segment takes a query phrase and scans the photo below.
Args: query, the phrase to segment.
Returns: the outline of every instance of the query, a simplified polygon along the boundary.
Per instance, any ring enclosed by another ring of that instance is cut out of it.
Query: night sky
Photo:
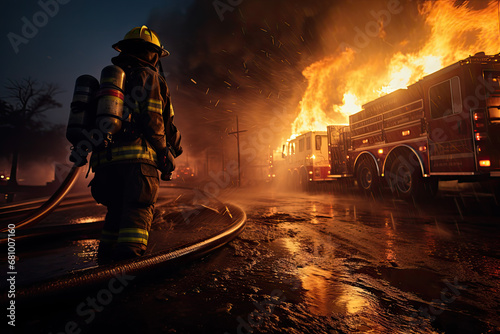
[[[66,123],[75,79],[82,74],[90,74],[99,78],[100,70],[110,63],[110,58],[118,54],[111,48],[112,44],[122,39],[126,32],[132,28],[147,23],[152,12],[161,8],[166,9],[174,3],[186,3],[190,1],[118,1],[111,2],[92,0],[65,0],[60,4],[54,0],[41,0],[53,15],[40,15],[40,12],[46,12],[37,0],[8,0],[3,2],[3,7],[0,13],[1,51],[1,83],[3,87],[7,79],[18,80],[29,77],[41,82],[57,83],[63,92],[58,98],[64,107],[49,114],[48,120],[59,123]],[[23,28],[26,24],[23,17],[33,24],[35,17],[40,26],[31,38],[30,30],[24,29],[28,34],[27,43],[19,44],[17,54],[9,37],[9,32],[24,37]],[[57,4],[58,8],[52,4]]]

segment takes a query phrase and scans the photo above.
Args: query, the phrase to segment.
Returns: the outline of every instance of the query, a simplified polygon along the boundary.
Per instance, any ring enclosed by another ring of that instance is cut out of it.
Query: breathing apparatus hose
[[[15,224],[15,228],[17,229],[31,225],[40,221],[53,211],[60,203],[67,194],[71,189],[75,183],[78,177],[81,168],[79,167],[73,166],[65,179],[60,186],[52,196],[42,205],[34,212],[20,222]],[[9,229],[8,227],[1,230],[0,232],[3,233],[7,232]]]

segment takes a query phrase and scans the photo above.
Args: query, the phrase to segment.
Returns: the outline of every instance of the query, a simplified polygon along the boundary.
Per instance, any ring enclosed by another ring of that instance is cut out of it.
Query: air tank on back
[[[120,67],[113,65],[109,65],[103,69],[101,73],[100,88],[98,95],[99,97],[97,106],[96,123],[97,128],[109,139],[113,135],[117,133],[121,129],[122,123],[124,99],[125,72]]]
[[[75,148],[81,142],[86,139],[83,131],[88,130],[94,125],[95,115],[95,99],[96,95],[99,90],[99,83],[97,79],[90,75],[82,75],[76,79],[74,92],[67,126],[66,137]]]

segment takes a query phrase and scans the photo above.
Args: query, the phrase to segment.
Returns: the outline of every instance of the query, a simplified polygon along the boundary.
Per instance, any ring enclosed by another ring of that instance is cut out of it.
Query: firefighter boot
[[[104,265],[108,264],[112,262],[112,257],[114,246],[113,244],[105,243],[100,242],[99,247],[97,253],[97,261],[99,265]]]
[[[146,247],[145,245],[138,243],[132,243],[122,242],[118,243],[113,251],[112,258],[114,261],[118,261],[135,258],[142,256],[145,253]]]

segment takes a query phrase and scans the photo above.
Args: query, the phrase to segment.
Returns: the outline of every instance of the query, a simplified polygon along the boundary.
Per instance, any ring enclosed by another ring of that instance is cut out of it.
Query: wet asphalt
[[[225,247],[196,260],[127,281],[123,288],[102,303],[91,307],[87,298],[99,297],[99,291],[67,297],[63,301],[47,302],[45,306],[24,307],[30,315],[20,315],[21,324],[17,332],[45,333],[495,333],[500,331],[500,246],[500,209],[491,195],[467,191],[442,191],[437,198],[425,203],[410,203],[386,197],[364,196],[348,191],[335,192],[327,188],[303,192],[281,192],[269,185],[258,188],[228,189],[219,194],[219,200],[239,205],[247,212],[247,224],[243,233]],[[88,241],[78,253],[91,258],[96,246]],[[87,313],[75,312],[83,302]]]

